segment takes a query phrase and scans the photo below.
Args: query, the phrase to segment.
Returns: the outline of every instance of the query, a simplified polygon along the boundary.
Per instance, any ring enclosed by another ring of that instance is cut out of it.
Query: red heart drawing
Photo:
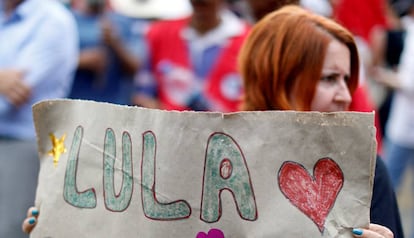
[[[329,158],[322,158],[314,166],[313,176],[299,163],[288,161],[284,162],[279,171],[278,177],[280,190],[288,200],[316,224],[321,233],[323,232],[325,220],[333,206],[344,182],[344,176],[342,170],[335,161]]]

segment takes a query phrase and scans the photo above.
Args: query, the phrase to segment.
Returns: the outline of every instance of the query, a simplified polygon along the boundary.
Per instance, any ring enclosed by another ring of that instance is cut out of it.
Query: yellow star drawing
[[[52,156],[54,157],[53,162],[55,167],[56,167],[59,161],[60,157],[63,153],[66,153],[66,149],[64,143],[66,136],[66,134],[63,135],[60,139],[55,137],[55,135],[51,133],[49,136],[52,143],[53,147],[49,152],[48,150],[48,155]]]

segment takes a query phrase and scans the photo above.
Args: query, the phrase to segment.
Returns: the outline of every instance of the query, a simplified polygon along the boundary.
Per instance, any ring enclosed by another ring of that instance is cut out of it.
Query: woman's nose
[[[348,104],[350,104],[352,100],[352,97],[347,84],[346,85],[346,81],[343,79],[341,79],[339,84],[337,94],[336,92],[335,99],[336,101]]]

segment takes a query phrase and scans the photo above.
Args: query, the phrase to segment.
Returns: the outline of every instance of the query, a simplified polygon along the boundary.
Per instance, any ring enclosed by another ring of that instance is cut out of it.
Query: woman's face
[[[343,44],[336,40],[332,40],[328,46],[322,70],[322,76],[316,87],[315,94],[311,103],[311,110],[313,111],[328,112],[343,111],[347,110],[352,99],[347,84],[347,82],[350,77],[350,50]]]
[[[208,19],[213,18],[211,19],[216,19],[217,16],[221,9],[223,4],[223,0],[190,0],[190,2],[193,8],[193,15],[201,19]]]

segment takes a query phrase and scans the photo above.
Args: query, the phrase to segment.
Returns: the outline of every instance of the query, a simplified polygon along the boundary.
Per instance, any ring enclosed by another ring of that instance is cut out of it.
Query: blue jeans
[[[401,185],[401,181],[403,178],[408,167],[414,170],[414,148],[410,148],[405,146],[402,146],[388,140],[387,139],[384,157],[387,167],[388,167],[391,180],[396,191],[397,191]]]
[[[401,183],[407,169],[414,169],[414,148],[410,148],[405,146],[402,146],[388,140],[387,139],[386,144],[384,158],[389,171],[390,177],[393,184],[395,190],[397,191],[401,188]],[[414,238],[414,210],[411,216],[412,221],[411,230],[411,234],[407,235],[407,237]],[[412,189],[414,190],[414,186]]]

